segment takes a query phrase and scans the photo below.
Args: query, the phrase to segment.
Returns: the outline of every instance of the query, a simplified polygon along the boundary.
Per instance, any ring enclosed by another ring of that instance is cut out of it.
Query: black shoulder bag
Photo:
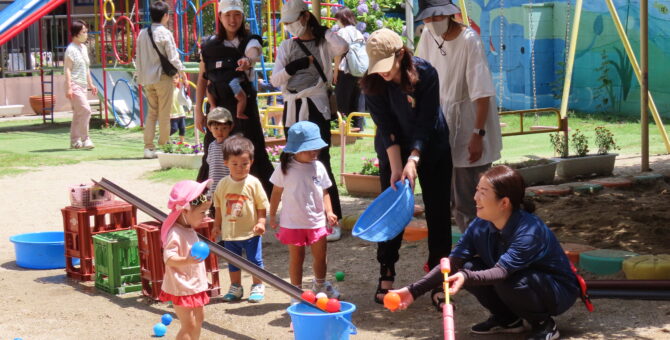
[[[177,69],[165,56],[161,54],[156,45],[153,36],[151,26],[149,26],[148,29],[148,34],[150,38],[151,42],[159,57],[161,65],[163,71],[167,76],[172,77],[178,73]]]

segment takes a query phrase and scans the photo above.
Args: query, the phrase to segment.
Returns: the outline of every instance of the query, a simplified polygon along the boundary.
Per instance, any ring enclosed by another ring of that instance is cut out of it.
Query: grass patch
[[[158,182],[163,182],[174,183],[179,181],[188,179],[193,180],[197,177],[198,169],[191,169],[173,168],[168,169],[161,169],[148,172],[143,175],[142,178]]]

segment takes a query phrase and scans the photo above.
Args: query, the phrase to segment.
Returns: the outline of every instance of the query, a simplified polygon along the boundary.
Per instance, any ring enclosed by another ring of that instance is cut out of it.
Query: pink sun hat
[[[164,246],[165,245],[167,234],[183,210],[189,210],[191,206],[190,202],[199,197],[206,189],[211,187],[212,181],[213,180],[209,179],[201,183],[191,180],[185,180],[178,182],[172,187],[168,203],[168,208],[172,210],[161,226],[161,240]]]

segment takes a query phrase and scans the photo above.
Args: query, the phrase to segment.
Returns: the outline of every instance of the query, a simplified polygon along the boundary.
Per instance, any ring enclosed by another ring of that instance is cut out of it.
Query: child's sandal
[[[383,294],[386,295],[389,291],[389,289],[387,289],[381,288],[381,282],[384,281],[389,281],[393,282],[395,277],[391,276],[383,276],[379,278],[378,284],[374,297],[374,301],[379,304],[383,304],[383,298],[379,299],[379,295]]]

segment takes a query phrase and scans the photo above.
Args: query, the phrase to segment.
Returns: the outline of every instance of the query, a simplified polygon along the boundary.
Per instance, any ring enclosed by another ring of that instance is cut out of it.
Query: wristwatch
[[[486,131],[484,129],[480,129],[474,128],[473,131],[474,134],[477,134],[483,137],[484,135],[485,137]]]
[[[420,160],[420,156],[415,156],[413,155],[408,157],[408,161],[414,161],[416,165],[418,165]]]

